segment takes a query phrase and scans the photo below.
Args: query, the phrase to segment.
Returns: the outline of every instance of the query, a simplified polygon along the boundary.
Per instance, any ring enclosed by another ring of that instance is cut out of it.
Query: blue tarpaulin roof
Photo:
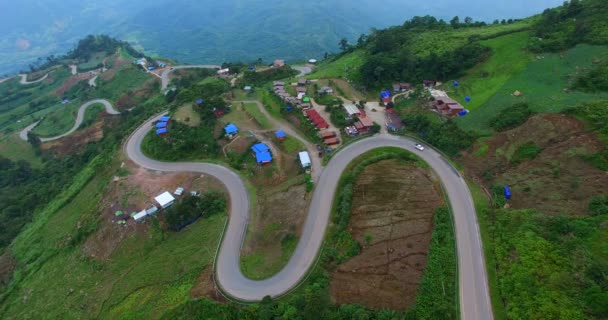
[[[169,122],[171,118],[170,116],[164,116],[160,118],[159,121],[164,122]]]
[[[203,99],[200,99],[196,100],[196,103],[199,104],[203,104]]]
[[[235,125],[231,123],[224,128],[224,129],[227,134],[234,134],[238,132],[238,127]]]
[[[467,115],[468,112],[465,110],[463,110],[458,113],[459,116],[463,116]]]
[[[168,132],[167,128],[161,128],[157,130],[156,129],[156,134],[159,135],[163,134]]]
[[[281,130],[280,130],[275,133],[278,138],[285,138],[286,136],[285,132]]]
[[[167,122],[160,122],[156,123],[156,128],[166,128],[167,126]]]
[[[266,144],[262,143],[259,143],[252,146],[251,150],[255,152],[256,153],[262,153],[269,152],[270,149],[269,148]]]
[[[504,193],[505,197],[507,200],[511,199],[511,193],[510,189],[506,184],[504,187]]]
[[[390,91],[386,90],[387,91],[382,91],[381,93],[381,97],[384,98],[389,98],[391,95]]]
[[[270,153],[268,152],[263,152],[261,153],[256,153],[256,159],[257,163],[264,163],[272,161],[272,157]]]

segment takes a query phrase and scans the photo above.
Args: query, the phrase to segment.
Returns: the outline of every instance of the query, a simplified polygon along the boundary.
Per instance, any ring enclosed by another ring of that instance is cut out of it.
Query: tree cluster
[[[499,131],[503,131],[517,127],[525,123],[528,119],[533,113],[528,104],[526,103],[517,103],[511,107],[503,110],[496,116],[490,121],[490,125],[494,130]]]
[[[605,22],[605,17],[608,16],[608,2],[601,0],[573,0],[564,2],[563,6],[556,8],[545,10],[538,21],[534,25],[533,32],[535,37],[530,41],[529,48],[534,52],[557,51],[565,50],[574,46],[580,43],[585,43],[601,45],[608,43],[608,27]]]
[[[419,136],[424,140],[441,150],[450,156],[457,156],[461,150],[467,149],[471,147],[477,138],[471,133],[460,129],[456,123],[451,119],[440,124],[431,122],[424,114],[412,114],[404,117],[402,121],[405,125],[407,130]]]
[[[200,218],[206,218],[212,215],[225,212],[226,208],[226,199],[223,194],[216,192],[207,192],[198,196],[186,195],[183,199],[177,200],[175,204],[168,209],[163,215],[169,229],[175,231],[179,231],[188,225],[194,222]]]
[[[262,71],[245,71],[243,77],[243,83],[253,86],[260,86],[267,82],[277,80],[289,78],[296,75],[297,71],[294,70],[288,66],[284,66],[279,68],[273,68]]]

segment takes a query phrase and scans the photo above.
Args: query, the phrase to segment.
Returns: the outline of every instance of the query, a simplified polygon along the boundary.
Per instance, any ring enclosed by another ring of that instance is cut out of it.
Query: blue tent
[[[168,132],[167,128],[161,128],[156,130],[156,134],[159,135],[166,134]]]
[[[249,67],[249,70],[253,71],[254,69],[255,71],[255,65],[254,67],[253,65]]]
[[[262,143],[258,143],[253,146],[252,146],[251,150],[255,152],[256,153],[262,153],[269,152],[270,150],[268,146],[266,144]]]
[[[286,138],[286,135],[284,131],[280,130],[275,133],[275,134],[277,138],[282,139]]]
[[[238,127],[235,125],[231,123],[224,128],[224,129],[226,133],[230,135],[235,134],[238,132]]]
[[[292,107],[290,106],[286,106],[286,109],[288,112],[292,110]]]
[[[466,102],[470,102],[471,101],[471,97],[470,96],[466,96],[465,99]]]
[[[256,153],[256,159],[257,163],[267,163],[272,161],[272,157],[270,153],[268,152],[262,152],[260,153]]]
[[[458,87],[459,86],[459,82],[458,81],[454,81],[453,83],[454,87]]]
[[[391,96],[391,95],[390,91],[386,90],[381,92],[381,97],[384,98],[390,98]]]
[[[169,122],[171,118],[170,116],[164,116],[160,118],[159,121],[164,122]]]
[[[167,126],[167,122],[160,122],[156,123],[156,128],[166,128]]]
[[[506,184],[504,187],[504,195],[507,200],[511,199],[511,193],[510,189]]]
[[[468,112],[465,110],[463,110],[458,113],[459,116],[463,116],[467,115]]]
[[[203,104],[203,99],[198,99],[197,101],[196,99],[196,104],[200,105]]]

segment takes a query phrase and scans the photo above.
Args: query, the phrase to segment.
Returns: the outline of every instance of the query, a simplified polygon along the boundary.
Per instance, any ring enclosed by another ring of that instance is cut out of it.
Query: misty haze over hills
[[[401,23],[412,16],[429,14],[447,20],[456,15],[489,22],[498,18],[520,18],[542,12],[545,8],[560,5],[562,0],[439,0],[424,3],[410,0],[329,0],[308,2],[291,0],[226,0],[222,1],[196,0],[49,0],[0,0],[0,25],[3,31],[0,41],[0,75],[27,69],[27,64],[49,54],[62,54],[73,46],[77,40],[88,34],[104,33],[132,43],[150,54],[168,57],[191,63],[220,63],[226,61],[284,58],[290,61],[322,57],[324,52],[336,52],[339,39],[346,37],[352,41],[372,27],[380,28]]]

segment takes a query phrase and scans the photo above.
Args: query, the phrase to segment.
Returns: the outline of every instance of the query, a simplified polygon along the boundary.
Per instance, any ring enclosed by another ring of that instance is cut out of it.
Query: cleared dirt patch
[[[95,122],[90,126],[82,130],[78,130],[71,134],[63,138],[45,143],[41,145],[41,149],[46,152],[52,153],[56,155],[68,155],[76,153],[82,149],[82,147],[91,142],[100,141],[103,137],[103,127],[105,119],[106,118],[111,116],[102,111],[98,116],[99,120]]]
[[[9,284],[12,278],[13,273],[17,265],[16,261],[9,250],[7,249],[4,254],[0,255],[0,292]]]
[[[476,145],[471,153],[465,154],[462,160],[468,174],[480,180],[489,188],[493,185],[509,185],[512,191],[512,198],[509,202],[510,207],[518,209],[532,208],[549,215],[565,214],[570,215],[586,215],[589,201],[595,196],[605,192],[605,187],[608,183],[608,175],[585,161],[582,156],[593,154],[603,149],[603,143],[593,134],[585,131],[584,125],[574,118],[560,114],[545,114],[532,117],[522,126],[499,134]],[[511,161],[518,148],[532,144],[541,151],[533,158],[517,163]]]
[[[419,167],[415,164],[394,160],[385,160],[366,167],[357,178],[353,192],[352,212],[349,229],[354,238],[361,244],[362,249],[359,255],[338,266],[332,275],[331,286],[332,297],[338,304],[355,303],[378,309],[404,310],[413,305],[418,287],[426,266],[433,226],[433,217],[436,210],[444,204],[438,184],[428,171]]]
[[[154,197],[165,191],[173,192],[179,186],[184,187],[186,192],[195,191],[203,192],[213,190],[225,192],[223,185],[214,178],[196,173],[168,173],[146,170],[126,161],[115,177],[106,194],[100,203],[100,227],[96,233],[89,237],[83,247],[84,253],[91,257],[102,260],[107,259],[124,239],[133,232],[146,232],[150,222],[139,224],[128,216],[126,225],[119,225],[115,213],[120,210],[127,216],[131,213],[140,211],[155,204]]]

